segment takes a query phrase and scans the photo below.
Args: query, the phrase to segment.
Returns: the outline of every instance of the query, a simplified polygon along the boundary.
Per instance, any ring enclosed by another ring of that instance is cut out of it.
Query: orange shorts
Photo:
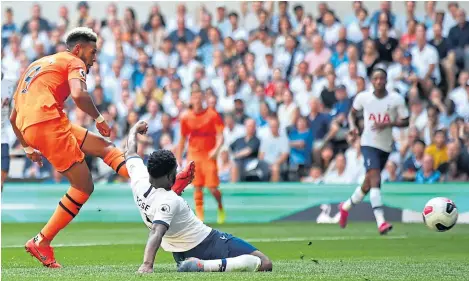
[[[32,147],[40,151],[45,158],[52,164],[57,171],[62,172],[67,170],[76,163],[84,160],[85,155],[81,149],[81,147],[87,135],[88,130],[80,126],[72,124],[65,115],[60,115],[62,117],[32,125],[24,130],[23,135],[26,142]]]
[[[194,159],[195,165],[195,175],[194,179],[192,183],[195,187],[203,187],[214,188],[218,187],[220,183],[219,181],[217,164],[216,160],[210,159]]]

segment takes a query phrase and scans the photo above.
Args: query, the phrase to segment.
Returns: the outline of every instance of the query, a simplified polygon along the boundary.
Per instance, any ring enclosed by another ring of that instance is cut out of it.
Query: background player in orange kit
[[[46,157],[55,169],[67,177],[70,182],[71,186],[48,222],[37,236],[27,242],[25,246],[26,250],[48,267],[62,267],[55,261],[53,249],[50,244],[59,231],[65,227],[78,213],[83,204],[87,201],[94,189],[91,173],[84,159],[85,153],[101,158],[120,175],[129,178],[123,153],[107,140],[79,126],[70,123],[63,110],[65,100],[71,95],[78,108],[94,118],[99,133],[107,138],[110,134],[110,128],[95,106],[87,91],[86,80],[86,75],[96,59],[96,46],[97,36],[91,29],[81,27],[73,30],[67,35],[66,42],[68,51],[41,58],[30,65],[20,79],[14,97],[15,105],[10,118],[13,129],[25,150],[27,157],[42,166],[42,154]]]
[[[221,192],[218,190],[219,182],[217,166],[217,157],[223,144],[223,130],[224,126],[221,118],[215,110],[209,108],[203,109],[203,93],[200,91],[194,91],[191,95],[191,110],[181,117],[181,136],[179,146],[176,153],[178,162],[182,164],[182,155],[188,138],[188,159],[195,162],[196,170],[193,184],[195,188],[194,197],[196,208],[196,215],[200,220],[204,221],[203,194],[202,187],[208,187],[210,191],[217,201],[218,205],[218,223],[223,223],[225,219],[225,214],[222,203]]]

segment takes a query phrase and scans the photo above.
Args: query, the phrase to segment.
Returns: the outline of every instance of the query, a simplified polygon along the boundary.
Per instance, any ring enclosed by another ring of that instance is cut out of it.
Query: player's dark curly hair
[[[173,153],[168,150],[160,149],[151,153],[149,157],[148,162],[147,168],[150,175],[154,178],[159,178],[169,174],[177,165],[176,159]]]

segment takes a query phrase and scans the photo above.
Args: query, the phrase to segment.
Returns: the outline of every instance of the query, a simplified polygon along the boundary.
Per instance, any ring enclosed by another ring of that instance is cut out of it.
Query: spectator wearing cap
[[[235,40],[243,40],[247,41],[249,37],[247,32],[244,28],[239,25],[239,15],[235,12],[231,12],[228,16],[230,27],[229,31],[227,35]]]
[[[441,81],[441,76],[439,66],[439,57],[436,48],[426,42],[426,27],[422,24],[418,24],[416,32],[416,45],[411,49],[412,57],[412,65],[416,67],[419,80],[427,94],[434,84],[438,86]]]
[[[38,4],[34,4],[32,7],[32,14],[30,19],[26,21],[25,22],[22,27],[21,32],[24,35],[30,33],[30,22],[33,21],[37,21],[38,27],[38,31],[40,31],[49,32],[51,29],[48,21],[45,19],[41,17],[41,6]]]
[[[281,174],[286,171],[287,167],[287,162],[290,150],[288,138],[285,134],[281,133],[280,124],[279,120],[275,117],[271,117],[269,121],[269,125],[270,131],[261,141],[259,152],[259,160],[267,164],[270,178],[270,181],[275,182],[279,182],[281,178]]]
[[[369,25],[368,12],[366,8],[360,7],[356,12],[356,20],[352,21],[349,25],[346,24],[347,28],[347,39],[352,42],[356,44],[360,42],[364,39],[364,35],[362,29],[363,28],[369,30]],[[355,3],[363,3],[360,1],[354,1],[354,6],[355,5],[357,5]]]
[[[464,182],[469,180],[469,154],[466,148],[456,141],[452,141],[447,144],[449,161],[448,162],[447,181],[453,181]]]
[[[2,41],[2,51],[4,46],[8,44],[8,39],[9,41],[10,36],[18,31],[16,24],[14,23],[13,16],[13,11],[10,7],[5,10],[5,20],[3,24],[2,25],[2,33],[1,37]]]
[[[220,34],[218,29],[214,27],[213,27],[208,30],[208,34],[209,42],[205,44],[201,47],[199,48],[198,53],[199,57],[201,57],[202,62],[205,67],[209,66],[212,63],[213,59],[213,55],[214,51],[223,51],[224,47],[222,43],[220,38]]]
[[[423,160],[425,148],[425,144],[422,140],[418,139],[413,142],[410,156],[406,158],[403,164],[402,171],[402,179],[406,181],[415,181],[417,171],[421,168]]]
[[[440,171],[436,170],[433,165],[434,161],[433,157],[429,154],[425,154],[422,165],[419,171],[417,172],[415,181],[416,183],[425,184],[429,184],[442,182],[443,178],[442,179]]]
[[[435,170],[440,168],[439,167],[444,163],[448,162],[448,155],[447,151],[446,142],[447,138],[445,132],[442,130],[438,130],[434,133],[433,137],[433,141],[431,145],[427,146],[425,150],[425,154],[429,155],[432,157],[433,163],[433,167]]]
[[[306,54],[305,61],[308,63],[309,67],[308,71],[309,73],[314,75],[322,65],[326,64],[330,59],[332,54],[330,50],[324,46],[324,42],[321,36],[317,35],[312,38],[313,50]]]
[[[184,17],[178,17],[177,20],[177,26],[176,30],[172,31],[168,36],[171,40],[172,44],[175,46],[178,42],[178,41],[182,40],[185,42],[190,43],[194,41],[196,37],[194,33],[189,29],[186,26],[185,20]]]
[[[342,63],[348,62],[348,58],[345,52],[346,50],[347,45],[346,41],[342,40],[339,40],[335,46],[335,50],[331,57],[330,61],[334,68],[335,69],[339,67]]]

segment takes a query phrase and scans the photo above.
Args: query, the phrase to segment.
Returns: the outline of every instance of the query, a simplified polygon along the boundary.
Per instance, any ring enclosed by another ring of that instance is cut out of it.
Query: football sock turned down
[[[370,200],[373,211],[377,224],[378,228],[381,224],[385,222],[383,206],[381,196],[380,188],[374,187],[373,186],[370,190]]]
[[[124,153],[120,150],[117,148],[112,148],[103,159],[103,161],[121,176],[127,178],[128,180],[129,176],[128,171],[126,166],[125,163]]]
[[[204,221],[204,203],[203,192],[201,188],[195,188],[194,194],[194,198],[196,210],[196,216],[202,221]]]
[[[358,186],[355,190],[351,197],[347,200],[346,200],[342,206],[343,209],[347,211],[351,209],[353,205],[360,203],[362,201],[366,194],[362,192],[361,186]]]
[[[55,211],[52,216],[47,223],[43,228],[37,238],[35,243],[39,243],[44,238],[48,240],[48,241],[52,241],[57,234],[61,230],[69,224],[78,213],[82,206],[88,199],[90,195],[87,194],[71,186],[65,195],[64,195]]]
[[[225,272],[223,271],[230,272],[234,271],[237,272],[253,272],[258,270],[261,265],[261,260],[259,257],[251,255],[241,255],[241,256],[230,258],[214,260],[203,260],[204,271],[207,272]]]

